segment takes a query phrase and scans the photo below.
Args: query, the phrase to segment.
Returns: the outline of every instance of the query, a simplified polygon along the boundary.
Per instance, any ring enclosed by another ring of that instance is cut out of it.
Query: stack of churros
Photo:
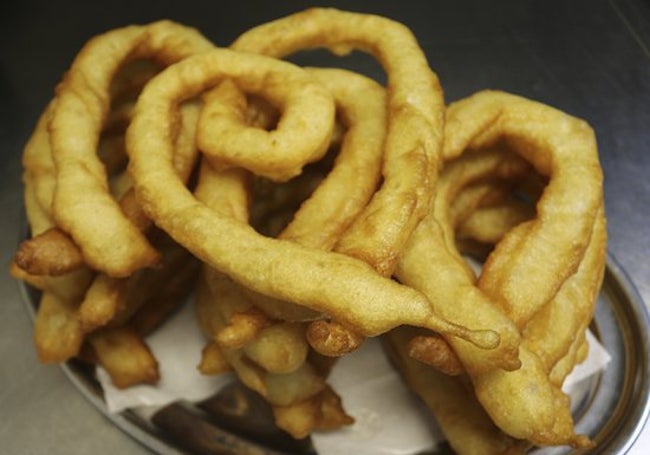
[[[327,379],[338,358],[354,351],[369,337],[382,337],[387,354],[410,387],[434,413],[451,446],[459,453],[521,453],[531,446],[568,445],[579,448],[592,446],[588,436],[575,434],[568,398],[560,389],[566,376],[587,354],[585,335],[604,273],[606,237],[601,171],[593,132],[585,122],[543,104],[506,93],[486,90],[445,106],[441,85],[410,29],[386,17],[316,7],[252,28],[225,47],[213,44],[192,28],[168,21],[111,30],[90,40],[78,54],[42,115],[23,153],[25,204],[31,234],[19,246],[10,269],[13,275],[41,291],[33,337],[41,361],[58,363],[77,357],[104,367],[118,388],[159,380],[158,363],[147,346],[145,337],[191,299],[206,342],[198,369],[206,375],[230,371],[271,405],[277,426],[299,439],[316,431],[332,431],[355,422]],[[373,55],[386,72],[386,86],[346,69],[300,67],[282,58],[321,46],[339,55],[359,50]],[[468,263],[469,256],[483,265],[478,274]]]

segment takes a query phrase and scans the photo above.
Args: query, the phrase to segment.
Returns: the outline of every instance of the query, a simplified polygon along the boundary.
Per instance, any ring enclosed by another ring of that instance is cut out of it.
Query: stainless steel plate
[[[91,368],[79,362],[72,361],[62,365],[64,372],[85,397],[123,431],[156,453],[167,454],[183,453],[248,455],[317,454],[309,441],[295,442],[273,427],[270,414],[264,403],[236,382],[202,403],[175,403],[160,409],[134,409],[115,414],[109,413],[104,402],[101,388]],[[613,359],[605,371],[589,380],[587,391],[575,406],[574,416],[578,432],[590,435],[597,444],[597,448],[588,453],[599,454],[624,454],[633,445],[650,413],[650,319],[643,301],[616,260],[610,254],[603,286],[598,300],[592,329]],[[562,447],[535,449],[534,454],[546,455],[586,453]],[[34,314],[37,294],[24,286],[23,295],[29,311]],[[439,447],[435,453],[451,453],[447,447]]]

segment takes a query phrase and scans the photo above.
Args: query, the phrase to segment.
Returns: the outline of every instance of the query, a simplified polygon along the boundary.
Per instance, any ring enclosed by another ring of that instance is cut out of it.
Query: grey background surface
[[[650,132],[650,6],[643,0],[604,0],[550,1],[511,0],[499,2],[467,1],[379,1],[322,2],[318,3],[386,15],[407,24],[418,37],[442,83],[448,102],[484,88],[502,89],[545,102],[587,120],[596,129],[604,171],[610,252],[620,261],[646,302],[650,301],[649,229],[650,223]],[[20,2],[1,2],[0,17],[0,217],[2,266],[6,269],[22,230],[22,199],[20,177],[20,151],[42,109],[52,95],[53,88],[82,44],[93,35],[114,27],[168,18],[196,27],[217,44],[224,46],[246,29],[259,23],[313,5],[307,1],[259,2],[244,0],[233,2],[167,1],[149,2],[117,0],[109,2],[24,0]],[[147,453],[143,448],[115,427],[84,399],[56,366],[39,365],[32,347],[30,319],[20,298],[17,285],[6,273],[1,273],[0,286],[0,453],[25,454]],[[360,58],[350,64],[381,79],[379,69],[371,62]],[[650,443],[647,430],[632,452],[640,455]]]

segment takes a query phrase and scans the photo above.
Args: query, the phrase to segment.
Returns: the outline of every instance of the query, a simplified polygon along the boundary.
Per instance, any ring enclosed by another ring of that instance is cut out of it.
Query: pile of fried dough
[[[194,29],[167,20],[115,29],[92,38],[75,57],[23,151],[25,203],[31,235],[18,246],[11,273],[41,292],[33,335],[40,360],[54,363],[76,358],[102,365],[119,388],[159,380],[158,365],[144,339],[186,301],[195,304],[198,323],[207,340],[198,369],[208,375],[233,370],[242,382],[268,400],[278,426],[298,439],[320,430],[334,430],[354,422],[326,378],[340,357],[356,350],[367,337],[381,337],[386,352],[407,383],[431,409],[452,447],[459,453],[520,453],[535,445],[592,446],[589,436],[575,434],[568,396],[560,390],[565,377],[587,355],[586,333],[604,274],[606,237],[601,172],[593,130],[583,121],[540,103],[489,89],[446,106],[440,84],[410,29],[385,17],[315,7],[250,29],[228,46],[216,46]],[[385,70],[386,86],[348,69],[300,67],[283,58],[313,48],[326,48],[340,56],[356,50],[371,54]],[[477,274],[466,258],[482,264]]]

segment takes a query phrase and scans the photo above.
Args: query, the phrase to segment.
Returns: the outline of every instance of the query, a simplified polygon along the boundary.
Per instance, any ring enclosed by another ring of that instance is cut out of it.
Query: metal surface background
[[[407,24],[418,37],[442,83],[448,102],[484,88],[502,89],[545,102],[587,120],[596,129],[605,176],[606,205],[609,222],[609,248],[631,278],[645,302],[650,302],[650,265],[646,256],[650,251],[650,181],[650,6],[645,0],[601,0],[549,1],[511,0],[495,2],[459,0],[421,1],[347,1],[318,3],[386,15]],[[118,0],[106,1],[4,1],[0,6],[0,203],[1,255],[5,270],[20,235],[22,203],[20,176],[20,158],[22,147],[55,86],[81,45],[91,36],[117,26],[168,18],[196,27],[217,44],[226,45],[247,27],[313,5],[302,1],[269,2],[241,0],[229,2],[184,0],[148,2]],[[73,386],[57,367],[38,365],[32,346],[30,319],[20,298],[17,284],[4,272],[0,279],[0,452],[11,454],[139,454],[147,451],[104,418]],[[644,454],[650,447],[650,430],[646,430],[630,454]],[[377,68],[361,60],[362,68],[378,76]]]

